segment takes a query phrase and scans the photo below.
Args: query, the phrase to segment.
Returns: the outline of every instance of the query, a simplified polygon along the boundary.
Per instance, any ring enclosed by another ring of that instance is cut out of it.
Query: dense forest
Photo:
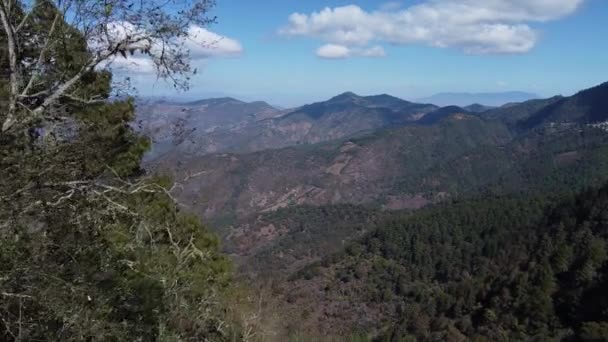
[[[351,242],[362,237],[388,214],[378,209],[352,205],[335,205],[331,206],[299,206],[286,208],[265,214],[255,218],[247,218],[237,232],[232,232],[224,238],[224,251],[239,256],[238,260],[241,272],[264,278],[270,278],[294,271],[310,263],[320,260],[333,254]]]
[[[558,97],[472,113],[454,106],[436,110],[428,119],[414,124],[417,111],[433,109],[385,96],[362,98],[349,93],[333,99],[340,112],[354,102],[380,101],[396,111],[374,110],[389,126],[317,145],[307,145],[240,155],[216,155],[192,160],[216,169],[184,174],[184,180],[197,178],[211,187],[186,186],[148,170],[141,161],[153,143],[134,129],[136,101],[118,90],[116,76],[106,67],[109,60],[135,54],[151,57],[159,74],[179,88],[188,86],[178,80],[192,72],[178,43],[193,22],[201,27],[213,21],[207,12],[213,1],[189,1],[190,9],[162,11],[163,1],[77,1],[77,9],[62,9],[52,0],[35,0],[29,8],[19,1],[0,0],[0,123],[0,341],[527,341],[608,341],[608,161],[608,136],[605,129],[608,83],[566,98]],[[203,203],[198,196],[215,196],[215,222],[224,242],[199,220],[204,209],[178,203],[179,193]],[[109,38],[120,18],[138,22],[140,31],[126,33],[119,43]],[[335,112],[333,103],[307,106],[299,113],[313,119]],[[151,45],[161,40],[168,45],[161,53]],[[366,115],[369,103],[349,114]],[[398,114],[407,108],[407,126]],[[90,35],[101,27],[101,38]]]
[[[389,218],[359,242],[351,243],[344,251],[304,268],[292,276],[283,290],[286,300],[316,326],[322,326],[328,334],[341,326],[341,334],[357,331],[376,331],[374,339],[396,341],[417,340],[482,341],[515,340],[570,340],[599,341],[608,339],[608,298],[605,291],[608,279],[608,185],[600,189],[586,191],[575,196],[512,196],[459,201]],[[310,294],[316,299],[311,303]]]

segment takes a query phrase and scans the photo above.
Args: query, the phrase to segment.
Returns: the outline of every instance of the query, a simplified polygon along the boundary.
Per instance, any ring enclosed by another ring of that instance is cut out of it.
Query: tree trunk
[[[9,20],[10,15],[5,12],[7,6],[5,1],[0,9],[0,17],[7,39],[7,48],[9,57],[10,87],[9,103],[7,116],[1,128],[3,132],[6,131],[12,127],[16,120],[17,104],[17,98],[19,94],[21,79],[17,55],[18,54],[13,27]]]

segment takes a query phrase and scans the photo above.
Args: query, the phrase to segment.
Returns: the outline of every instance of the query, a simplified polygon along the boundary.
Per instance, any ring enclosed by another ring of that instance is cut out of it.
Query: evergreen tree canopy
[[[146,175],[140,168],[140,161],[149,144],[147,140],[134,133],[129,125],[135,113],[132,99],[110,99],[112,75],[108,72],[88,69],[78,81],[74,96],[96,100],[85,102],[65,97],[54,107],[61,112],[57,121],[29,121],[18,130],[10,130],[0,134],[0,340],[80,340],[119,341],[224,340],[236,336],[223,308],[223,298],[230,281],[230,262],[218,251],[218,240],[193,217],[181,212],[170,194],[171,181]],[[91,55],[83,36],[57,17],[51,2],[40,0],[20,34],[34,34],[39,31],[49,32],[54,25],[59,38],[44,54],[44,59],[53,60],[52,67],[45,68],[36,79],[34,92],[44,92],[66,75],[81,69]],[[0,110],[5,114],[9,109],[6,100],[11,81],[7,71],[8,53],[3,44],[0,53],[2,103]],[[35,46],[22,46],[19,64],[42,54]],[[30,101],[44,101],[44,97],[32,97]],[[24,16],[17,8],[11,12]],[[4,34],[0,42],[7,43]]]

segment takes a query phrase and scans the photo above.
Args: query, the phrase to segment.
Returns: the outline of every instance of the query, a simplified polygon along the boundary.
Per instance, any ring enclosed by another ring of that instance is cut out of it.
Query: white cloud
[[[470,54],[511,54],[528,52],[538,43],[539,34],[530,24],[556,20],[571,14],[579,8],[585,0],[428,0],[420,4],[400,9],[396,3],[384,4],[379,10],[368,12],[355,5],[324,9],[310,14],[293,13],[289,18],[289,24],[279,30],[280,34],[287,36],[314,37],[328,44],[339,45],[349,48],[357,46],[364,47],[380,42],[402,45],[419,43],[442,48],[455,48]]]
[[[219,35],[204,28],[197,26],[193,26],[189,28],[188,37],[186,41],[186,46],[190,51],[191,58],[202,58],[215,57],[236,56],[242,54],[244,50],[240,42],[231,38]]]
[[[373,58],[382,57],[386,56],[385,50],[380,46],[375,46],[367,48],[357,48],[359,47],[351,48],[343,45],[335,44],[326,44],[317,49],[316,54],[318,57],[326,59],[343,59],[351,57],[366,57]]]
[[[193,25],[188,30],[188,36],[177,42],[189,51],[191,62],[200,64],[201,61],[211,58],[216,58],[236,56],[242,54],[244,50],[241,44],[237,40],[217,34],[201,27]],[[112,46],[126,40],[137,41],[137,43],[132,44],[128,47],[138,50],[150,48],[153,52],[162,49],[161,44],[151,39],[147,39],[145,31],[139,30],[133,25],[127,22],[112,22],[107,25],[108,36],[104,33],[90,39],[89,46],[95,49],[106,46]],[[152,74],[156,73],[156,68],[153,61],[147,56],[136,51],[135,54],[128,54],[125,56],[118,55],[100,64],[98,68],[109,68],[115,71],[126,72],[138,74]]]
[[[99,66],[102,68],[107,68],[113,71],[129,73],[136,74],[153,74],[156,72],[156,68],[154,64],[151,59],[145,57],[135,56],[127,56],[127,58],[120,56],[116,56]]]
[[[318,49],[316,53],[318,57],[329,59],[343,59],[349,57],[351,52],[349,48],[345,46],[341,45],[333,44],[327,44],[322,46]]]

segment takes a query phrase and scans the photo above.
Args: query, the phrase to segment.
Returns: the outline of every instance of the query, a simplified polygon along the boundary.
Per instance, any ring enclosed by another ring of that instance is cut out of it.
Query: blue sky
[[[468,92],[486,92],[516,90],[533,92],[543,96],[558,94],[567,95],[584,88],[608,81],[608,24],[608,0],[496,0],[492,2],[509,4],[500,8],[481,8],[484,18],[473,17],[472,13],[489,1],[475,0],[435,0],[390,2],[373,1],[263,0],[219,0],[214,12],[219,22],[208,29],[241,45],[242,52],[226,56],[221,55],[194,61],[201,71],[193,78],[191,90],[185,94],[176,93],[164,83],[144,74],[134,77],[142,95],[196,98],[228,95],[248,100],[264,100],[277,105],[292,106],[327,98],[345,91],[367,94],[387,93],[407,99],[414,99],[445,91]],[[304,15],[305,20],[289,19],[294,12]],[[488,32],[478,34],[482,27]],[[324,8],[331,9],[322,14]]]

